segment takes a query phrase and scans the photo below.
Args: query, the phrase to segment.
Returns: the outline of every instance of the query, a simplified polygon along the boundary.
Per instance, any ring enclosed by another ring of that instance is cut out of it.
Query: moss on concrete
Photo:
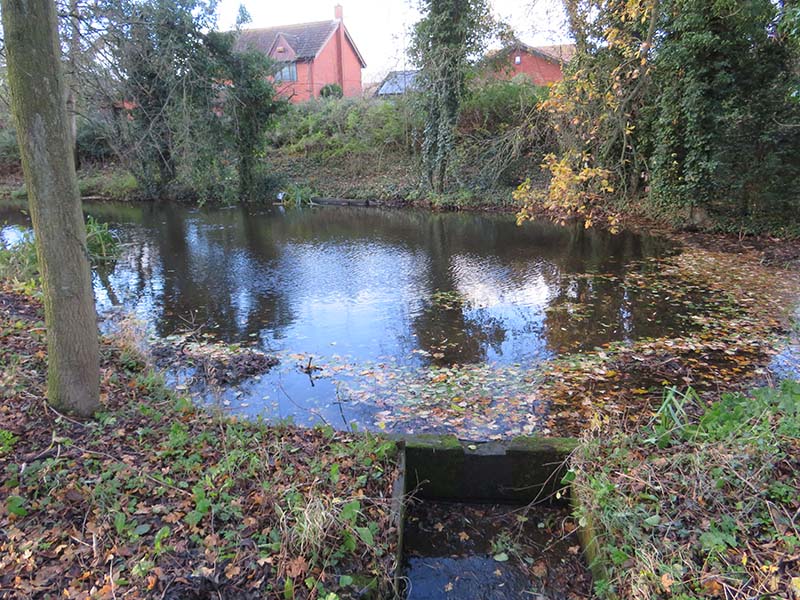
[[[519,437],[507,442],[468,443],[459,441],[454,436],[425,434],[406,438],[406,489],[428,499],[523,503],[549,496],[559,489],[566,459],[578,442],[570,438]]]

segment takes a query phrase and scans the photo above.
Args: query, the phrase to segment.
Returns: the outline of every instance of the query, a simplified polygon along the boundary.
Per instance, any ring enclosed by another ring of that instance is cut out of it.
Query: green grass
[[[590,528],[595,543],[596,591],[601,598],[671,598],[792,596],[798,594],[796,574],[800,535],[796,517],[800,508],[800,461],[800,383],[786,382],[778,389],[761,389],[748,394],[726,394],[710,407],[702,407],[696,394],[669,389],[653,422],[637,432],[586,438],[575,456],[569,478],[579,502],[578,519]]]
[[[82,197],[91,196],[97,196],[112,200],[129,200],[138,198],[141,194],[141,189],[135,177],[128,171],[118,168],[83,173],[79,173],[79,188]]]

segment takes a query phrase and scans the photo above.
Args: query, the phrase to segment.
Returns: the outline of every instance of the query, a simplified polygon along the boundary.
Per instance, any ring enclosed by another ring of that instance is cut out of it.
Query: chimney
[[[335,19],[341,21],[343,18],[343,8],[341,4],[337,4],[334,9],[335,13]]]

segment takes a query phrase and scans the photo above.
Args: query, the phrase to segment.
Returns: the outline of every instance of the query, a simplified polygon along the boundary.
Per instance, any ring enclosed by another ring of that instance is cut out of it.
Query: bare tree
[[[51,0],[2,0],[2,16],[13,114],[17,132],[42,278],[48,345],[47,395],[51,404],[85,416],[92,414],[99,404],[98,334],[86,243],[86,234],[81,207],[66,109],[55,3]]]

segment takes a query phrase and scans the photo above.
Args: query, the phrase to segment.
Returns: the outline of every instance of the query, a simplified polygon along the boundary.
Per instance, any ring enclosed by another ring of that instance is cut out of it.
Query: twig
[[[49,402],[45,401],[44,403],[45,407],[54,413],[59,417],[80,426],[85,428],[89,426],[85,423],[82,423],[67,416],[61,413],[52,406],[51,406]]]
[[[277,384],[279,388],[289,401],[297,407],[317,417],[324,422],[327,426],[332,427],[330,423],[320,414],[316,410],[307,408],[302,406],[292,399],[286,391],[280,381],[278,381]]]

